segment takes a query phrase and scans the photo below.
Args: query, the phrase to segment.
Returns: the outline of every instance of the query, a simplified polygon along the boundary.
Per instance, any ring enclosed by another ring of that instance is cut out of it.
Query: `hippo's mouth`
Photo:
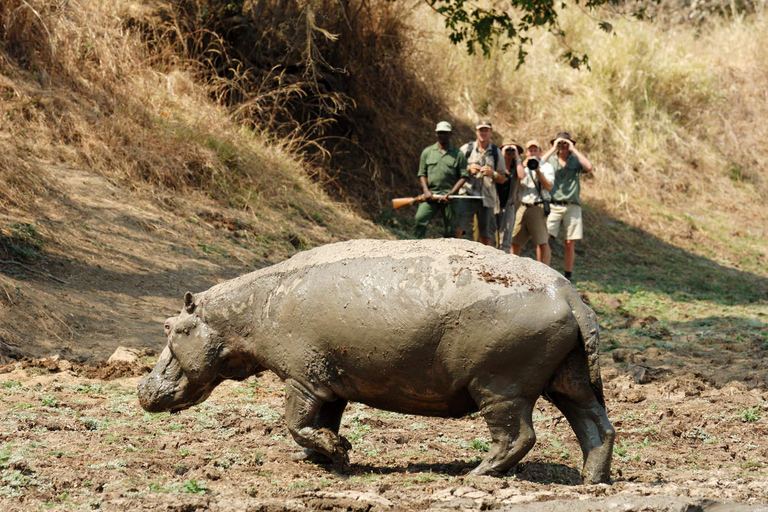
[[[179,362],[172,354],[167,347],[161,355],[156,366],[150,374],[140,381],[138,388],[138,397],[142,408],[149,412],[163,412],[171,410],[179,411],[197,403],[190,395],[191,386]]]

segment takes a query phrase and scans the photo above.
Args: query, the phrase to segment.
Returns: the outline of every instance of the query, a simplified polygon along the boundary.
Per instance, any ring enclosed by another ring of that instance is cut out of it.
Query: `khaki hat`
[[[442,121],[437,123],[435,130],[435,132],[452,132],[452,128],[451,124],[445,121]]]
[[[481,121],[476,125],[476,129],[487,128],[492,129],[492,125],[490,121],[486,120],[482,120],[484,121]]]
[[[533,146],[535,146],[540,149],[542,149],[542,147],[540,143],[536,140],[534,139],[532,139],[527,142],[526,141],[525,148],[527,149]]]
[[[573,140],[568,132],[559,132],[555,138],[550,141],[550,144],[553,144],[556,139],[561,138],[566,139],[570,141],[575,145],[576,141]]]
[[[507,142],[502,145],[502,147],[509,146],[514,146],[517,148],[518,154],[518,155],[522,156],[524,151],[523,150],[523,149],[518,143],[514,142]]]

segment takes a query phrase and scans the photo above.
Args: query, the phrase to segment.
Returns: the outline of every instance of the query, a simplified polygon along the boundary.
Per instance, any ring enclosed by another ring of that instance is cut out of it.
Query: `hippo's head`
[[[178,317],[167,319],[164,327],[168,342],[152,372],[138,384],[138,396],[141,406],[148,412],[178,411],[203,402],[220,382],[228,378],[239,378],[230,372],[231,348],[227,346],[223,335],[205,319],[192,294],[187,292],[184,297],[185,305]]]

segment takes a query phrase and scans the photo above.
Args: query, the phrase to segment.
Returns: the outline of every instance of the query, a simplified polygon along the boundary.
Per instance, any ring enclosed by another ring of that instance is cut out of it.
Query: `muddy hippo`
[[[584,304],[571,284],[551,268],[527,258],[519,258],[470,241],[445,239],[417,241],[358,240],[328,245],[298,254],[286,261],[214,286],[199,294],[186,293],[182,312],[164,324],[168,343],[153,371],[138,384],[140,405],[149,412],[177,411],[203,402],[224,379],[243,379],[269,369],[278,375],[286,384],[285,421],[295,441],[310,453],[346,466],[349,443],[338,434],[342,414],[349,400],[400,413],[456,418],[479,410],[491,431],[492,447],[473,475],[504,474],[523,458],[536,442],[531,413],[538,398],[542,395],[562,411],[575,432],[584,455],[583,477],[587,483],[608,482],[615,431],[606,414],[598,360],[598,321],[593,311]]]

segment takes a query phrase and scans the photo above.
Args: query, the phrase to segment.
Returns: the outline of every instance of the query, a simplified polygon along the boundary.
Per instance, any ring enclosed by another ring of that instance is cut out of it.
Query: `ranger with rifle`
[[[438,142],[424,149],[421,155],[418,176],[424,194],[412,202],[421,201],[415,216],[415,237],[420,239],[425,237],[428,224],[438,213],[442,214],[444,226],[444,237],[452,237],[455,233],[458,210],[457,201],[450,197],[456,194],[469,177],[467,170],[467,161],[465,155],[449,142],[453,129],[447,121],[441,121],[436,126],[435,130]]]

